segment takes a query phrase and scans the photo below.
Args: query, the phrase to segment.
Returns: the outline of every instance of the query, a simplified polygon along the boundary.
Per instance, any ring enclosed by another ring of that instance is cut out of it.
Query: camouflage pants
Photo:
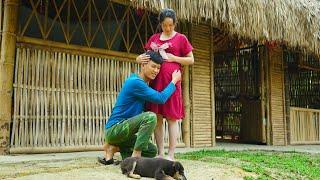
[[[157,150],[156,146],[151,142],[151,136],[154,131],[156,125],[157,119],[156,114],[149,112],[145,112],[143,113],[123,121],[120,124],[116,124],[109,128],[105,132],[105,142],[114,145],[118,146],[120,149],[120,153],[123,159],[130,156],[134,150],[142,151],[142,156],[147,157],[155,157]]]

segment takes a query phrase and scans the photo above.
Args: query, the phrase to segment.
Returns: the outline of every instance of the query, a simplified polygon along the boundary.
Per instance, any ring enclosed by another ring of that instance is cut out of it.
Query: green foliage
[[[309,154],[305,153],[289,152],[278,152],[256,151],[236,151],[214,150],[211,151],[204,150],[200,151],[182,154],[178,154],[178,158],[182,159],[197,160],[208,162],[221,163],[241,168],[248,172],[252,172],[258,175],[258,179],[298,179],[315,179],[320,177],[320,155]],[[254,179],[251,177],[245,177],[245,179]]]

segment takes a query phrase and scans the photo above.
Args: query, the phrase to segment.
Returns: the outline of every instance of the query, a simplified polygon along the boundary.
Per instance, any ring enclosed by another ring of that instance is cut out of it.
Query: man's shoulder
[[[126,80],[125,84],[132,85],[139,84],[144,82],[138,75],[133,73],[134,74],[131,74],[129,78]]]

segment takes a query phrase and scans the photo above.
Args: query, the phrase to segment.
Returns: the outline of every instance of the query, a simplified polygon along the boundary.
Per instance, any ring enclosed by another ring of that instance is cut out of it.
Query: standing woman
[[[176,70],[181,70],[181,65],[191,65],[194,63],[194,59],[192,51],[193,48],[186,36],[175,31],[177,20],[175,11],[171,9],[163,9],[159,15],[159,22],[162,32],[152,35],[145,46],[146,50],[158,51],[165,61],[161,66],[160,71],[156,78],[150,84],[151,87],[161,92],[171,80],[171,74]],[[169,141],[168,160],[174,160],[174,155],[179,131],[178,128],[178,121],[184,117],[184,110],[181,86],[181,82],[176,84],[176,90],[166,103],[161,105],[157,104],[149,104],[147,108],[151,111],[157,113],[157,123],[155,131],[155,137],[158,150],[158,157],[164,157],[163,117],[166,118],[168,124],[169,134]],[[144,63],[149,61],[149,57],[144,54],[140,54],[135,60],[139,63]]]

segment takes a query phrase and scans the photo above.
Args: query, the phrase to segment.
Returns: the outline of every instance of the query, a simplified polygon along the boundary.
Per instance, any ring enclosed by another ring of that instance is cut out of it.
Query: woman
[[[181,65],[191,65],[194,63],[194,59],[192,51],[193,48],[185,35],[179,33],[174,30],[177,22],[176,13],[171,9],[163,9],[159,15],[159,22],[162,32],[152,35],[145,46],[146,51],[147,50],[159,51],[165,61],[161,66],[160,71],[155,80],[150,83],[150,86],[159,91],[163,90],[171,79],[172,72],[176,70],[181,70]],[[182,95],[181,82],[176,84],[176,90],[166,103],[162,105],[154,104],[149,104],[147,108],[151,111],[157,113],[157,125],[155,131],[155,137],[158,150],[158,157],[164,157],[163,118],[165,117],[168,123],[169,135],[169,141],[168,160],[174,160],[174,154],[179,133],[178,128],[178,121],[184,117],[184,109]],[[144,54],[140,54],[136,59],[138,63],[145,63],[149,61],[149,57]]]

